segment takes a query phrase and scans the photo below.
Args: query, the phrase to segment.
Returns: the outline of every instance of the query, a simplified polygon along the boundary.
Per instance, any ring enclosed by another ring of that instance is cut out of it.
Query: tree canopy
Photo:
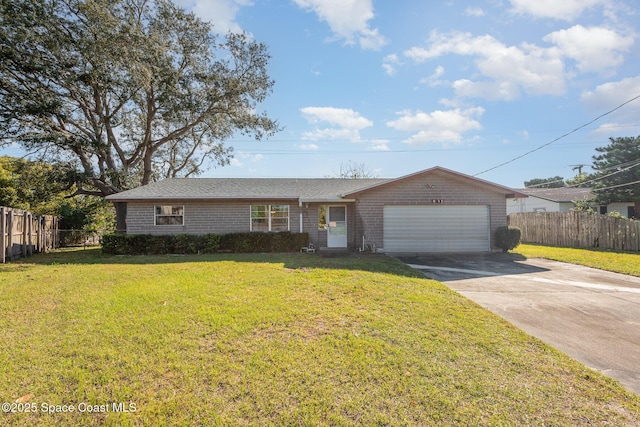
[[[610,143],[606,146],[595,149],[601,154],[593,156],[593,168],[596,172],[594,176],[599,180],[593,188],[597,195],[597,202],[603,204],[618,202],[634,202],[636,215],[640,212],[640,137],[628,137],[610,138]]]
[[[199,173],[207,162],[220,165],[228,164],[232,149],[223,143],[238,131],[260,139],[278,131],[277,122],[256,111],[256,106],[270,94],[274,83],[267,75],[268,54],[265,46],[242,34],[229,34],[222,39],[214,35],[209,24],[173,4],[170,0],[2,0],[0,14],[0,144],[18,143],[28,150],[50,158],[75,162],[79,172],[75,176],[77,193],[106,196],[165,177],[187,176]]]
[[[52,164],[7,156],[0,156],[0,206],[22,209],[27,210],[37,215],[53,215],[58,216],[62,219],[61,229],[81,229],[85,228],[102,229],[112,229],[114,225],[113,220],[113,207],[102,198],[88,195],[81,195],[74,197],[70,197],[75,191],[75,186],[69,184],[69,174],[75,173],[69,165],[60,163]]]
[[[565,186],[564,178],[559,176],[547,178],[537,178],[529,180],[524,182],[525,187],[530,188],[528,187],[541,188],[559,188]]]

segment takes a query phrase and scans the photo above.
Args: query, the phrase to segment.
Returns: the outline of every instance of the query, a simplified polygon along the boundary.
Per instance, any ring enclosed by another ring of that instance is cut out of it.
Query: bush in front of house
[[[112,234],[104,235],[101,240],[103,253],[117,255],[144,255],[214,253],[221,252],[247,253],[266,252],[298,252],[302,246],[308,246],[309,238],[308,233],[293,233],[289,232],[271,233],[253,233],[243,233],[192,235],[185,234],[177,235],[159,235],[137,234],[133,235],[121,234]]]
[[[515,248],[520,244],[521,238],[521,231],[518,227],[508,226],[504,226],[496,229],[494,236],[495,238],[495,243],[497,247],[501,248],[503,252],[507,252]]]

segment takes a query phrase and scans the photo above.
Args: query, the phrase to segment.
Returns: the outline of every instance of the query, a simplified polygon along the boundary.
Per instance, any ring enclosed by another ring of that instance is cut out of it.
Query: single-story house
[[[572,201],[581,200],[590,202],[594,201],[596,197],[591,188],[567,187],[561,187],[557,188],[532,188],[516,189],[517,192],[525,194],[529,196],[528,198],[515,198],[507,200],[507,214],[522,212],[567,212],[576,206]],[[635,215],[633,202],[625,203],[612,203],[608,205],[599,205],[591,202],[592,207],[597,213],[605,214],[617,212],[624,217],[633,218]]]
[[[308,233],[311,242],[318,248],[360,248],[388,253],[489,251],[494,248],[493,233],[496,229],[507,224],[505,199],[527,197],[519,191],[440,167],[435,167],[394,179],[341,179],[335,178],[313,179],[278,178],[265,179],[251,178],[178,178],[168,179],[109,196],[107,200],[126,203],[126,233],[131,234],[221,234],[233,232],[272,232],[287,231]]]

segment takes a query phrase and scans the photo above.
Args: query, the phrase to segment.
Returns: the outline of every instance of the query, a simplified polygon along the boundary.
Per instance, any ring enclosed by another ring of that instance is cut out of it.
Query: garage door
[[[396,252],[461,252],[490,251],[490,235],[489,206],[454,206],[384,206],[384,250],[389,253]]]

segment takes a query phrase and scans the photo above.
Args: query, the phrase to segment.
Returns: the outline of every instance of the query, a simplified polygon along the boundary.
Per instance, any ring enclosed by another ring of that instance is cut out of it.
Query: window
[[[326,220],[327,210],[327,206],[323,205],[320,205],[318,209],[318,230],[327,230],[327,224]]]
[[[268,231],[269,229],[267,210],[268,206],[251,206],[251,231]]]
[[[184,206],[168,205],[164,205],[160,206],[156,205],[155,208],[155,225],[183,225],[184,221]]]
[[[251,205],[251,231],[289,231],[289,205]]]

